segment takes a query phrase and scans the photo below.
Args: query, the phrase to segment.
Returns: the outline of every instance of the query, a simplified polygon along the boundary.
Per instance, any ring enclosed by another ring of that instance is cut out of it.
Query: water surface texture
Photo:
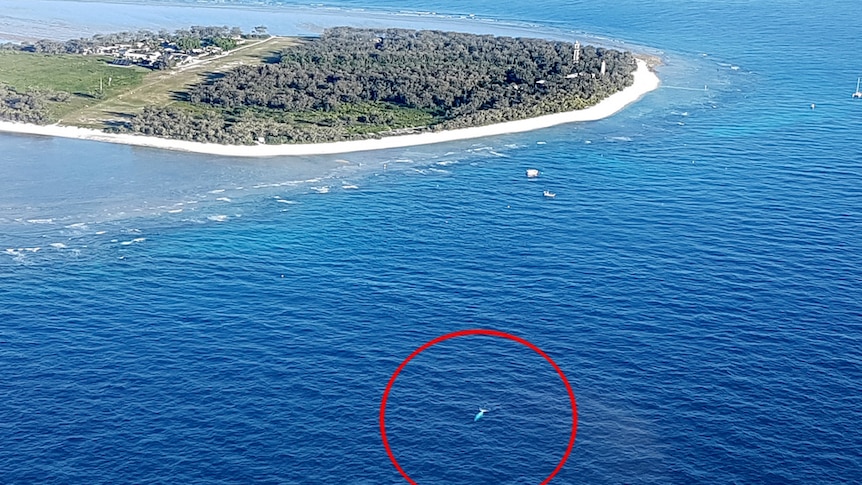
[[[323,5],[272,3],[217,8],[41,0],[0,2],[0,38],[21,36],[38,21],[36,32],[94,32],[170,23],[266,25],[278,33],[311,33],[326,25],[393,25],[596,39],[615,45],[644,46],[663,57],[662,87],[609,120],[465,142],[338,156],[239,160],[69,140],[0,135],[0,483],[406,483],[385,455],[378,427],[379,404],[389,376],[414,349],[439,335],[472,327],[512,332],[544,349],[566,373],[578,398],[579,428],[572,456],[552,483],[852,483],[862,477],[862,440],[858,431],[862,392],[862,101],[850,97],[862,68],[862,43],[854,3],[777,1],[538,1],[532,2],[343,0]],[[419,484],[538,484],[564,452],[571,418],[564,386],[544,358],[511,341],[475,336],[437,344],[410,363],[395,383],[387,410],[387,434],[402,466]],[[528,167],[542,171],[535,181],[523,176]],[[474,423],[479,406],[490,411]]]

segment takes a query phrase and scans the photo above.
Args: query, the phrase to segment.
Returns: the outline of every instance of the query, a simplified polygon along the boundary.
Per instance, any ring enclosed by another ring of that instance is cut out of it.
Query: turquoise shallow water
[[[375,2],[374,21],[353,11],[358,2],[331,3],[343,10],[302,9],[303,22],[341,16],[353,22],[455,23],[466,30],[523,29],[550,36],[583,30],[663,54],[663,87],[621,113],[604,121],[451,144],[330,157],[235,160],[66,140],[0,134],[0,443],[0,483],[404,483],[381,445],[377,417],[385,384],[400,362],[421,344],[439,335],[466,328],[492,328],[516,334],[542,347],[565,371],[578,398],[579,426],[575,451],[552,483],[850,483],[862,476],[862,446],[857,433],[862,379],[862,223],[862,103],[849,99],[861,70],[858,28],[845,1],[822,6],[793,2],[632,2],[534,2],[528,5]],[[511,342],[471,336],[435,346],[411,363],[395,383],[387,410],[387,432],[399,461],[418,483],[538,483],[552,470],[565,447],[570,416],[564,386],[544,359]],[[18,19],[59,17],[71,25],[111,25],[78,2],[29,14],[24,3],[4,2]],[[292,6],[271,7],[212,16],[290,18]],[[484,20],[386,14],[390,10],[433,11],[475,15]],[[177,16],[162,7],[122,18],[124,22]],[[526,167],[543,171],[538,181],[524,178]],[[490,410],[482,421],[471,421],[480,406]]]

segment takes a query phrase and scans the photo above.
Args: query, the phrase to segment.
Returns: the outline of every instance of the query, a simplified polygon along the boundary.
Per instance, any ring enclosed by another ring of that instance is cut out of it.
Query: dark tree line
[[[20,92],[8,85],[0,84],[0,119],[5,120],[41,124],[46,124],[50,122],[49,106],[51,102],[61,102],[69,98],[68,93],[43,90],[31,90],[27,92]]]
[[[315,143],[348,138],[364,138],[368,136],[352,135],[339,126],[307,125],[292,123],[287,123],[268,117],[255,116],[247,111],[237,115],[215,111],[198,112],[174,107],[159,107],[151,106],[145,108],[141,114],[135,116],[125,127],[115,126],[110,130],[123,132],[129,131],[145,135],[201,142],[229,144],[252,144],[261,139],[273,144],[296,143]]]
[[[379,30],[334,27],[320,37],[284,51],[278,64],[237,67],[213,82],[196,86],[189,93],[191,102],[221,107],[251,106],[290,111],[316,110],[333,111],[346,103],[385,102],[405,107],[428,110],[442,122],[487,111],[500,111],[494,118],[510,119],[535,114],[536,108],[542,112],[567,110],[591,104],[629,85],[636,62],[630,53],[587,46],[582,49],[579,61],[574,63],[574,44],[542,40],[432,31],[416,31],[397,29]],[[606,66],[606,75],[600,75],[602,60]]]

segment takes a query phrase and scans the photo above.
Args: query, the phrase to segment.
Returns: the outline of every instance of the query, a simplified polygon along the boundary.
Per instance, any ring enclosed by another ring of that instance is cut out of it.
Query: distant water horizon
[[[364,2],[213,4],[1,0],[0,38],[28,34],[60,38],[128,28],[179,27],[191,24],[266,25],[281,34],[308,34],[330,25],[396,26],[587,39],[644,50],[662,57],[661,88],[607,120],[460,142],[344,155],[246,160],[52,138],[0,134],[0,476],[1,483],[406,483],[387,457],[379,432],[379,405],[387,382],[399,363],[424,342],[453,331],[482,327],[512,333],[539,346],[565,371],[577,396],[579,425],[573,452],[553,483],[854,483],[862,474],[862,445],[856,432],[862,392],[862,103],[850,97],[862,68],[855,4],[728,0],[720,2],[561,2]],[[436,346],[404,368],[387,406],[387,433],[400,464],[420,484],[538,484],[561,457],[570,424],[565,390],[547,361],[515,343],[472,336]],[[527,168],[541,170],[537,180],[524,176]]]

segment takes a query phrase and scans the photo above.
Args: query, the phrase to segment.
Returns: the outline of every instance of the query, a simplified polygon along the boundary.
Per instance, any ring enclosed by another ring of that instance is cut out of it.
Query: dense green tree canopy
[[[363,102],[382,102],[430,111],[442,122],[484,111],[508,111],[501,118],[516,118],[519,112],[532,116],[540,106],[540,111],[575,109],[590,104],[630,84],[635,62],[630,53],[587,46],[581,50],[579,62],[574,62],[574,44],[552,41],[447,32],[394,29],[379,30],[347,28],[334,28],[326,31],[321,37],[284,51],[278,64],[238,67],[215,81],[195,87],[190,92],[190,101],[221,107],[251,106],[292,111],[315,110],[334,111],[342,105]],[[603,61],[606,74],[600,74]]]
[[[0,119],[39,124],[49,123],[49,117],[47,107],[50,101],[62,101],[68,98],[68,93],[32,89],[27,92],[20,92],[8,85],[0,84]]]
[[[363,138],[407,131],[446,129],[479,125],[584,108],[631,84],[636,64],[631,53],[588,46],[581,48],[576,60],[574,43],[449,32],[394,29],[362,29],[344,27],[328,29],[318,38],[310,38],[282,52],[275,63],[239,66],[208,82],[191,87],[187,99],[195,109],[151,108],[128,125],[132,131],[193,140],[248,144],[263,138],[269,143],[310,142]]]

